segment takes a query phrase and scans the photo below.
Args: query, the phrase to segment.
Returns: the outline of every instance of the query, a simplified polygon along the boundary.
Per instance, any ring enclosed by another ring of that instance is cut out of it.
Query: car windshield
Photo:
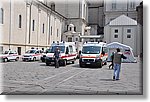
[[[45,53],[50,53],[51,49],[46,49]]]
[[[65,46],[52,46],[49,52],[50,53],[54,53],[55,49],[58,47],[59,48],[61,53],[64,53],[65,51]]]
[[[82,50],[82,53],[85,54],[96,54],[100,53],[100,51],[101,47],[99,46],[84,46]]]
[[[5,51],[4,54],[8,54],[9,52],[10,51]]]
[[[35,50],[29,50],[25,53],[35,53],[37,51]]]

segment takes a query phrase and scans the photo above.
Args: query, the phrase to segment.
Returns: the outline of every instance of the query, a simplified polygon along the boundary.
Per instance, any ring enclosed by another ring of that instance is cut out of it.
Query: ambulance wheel
[[[67,60],[64,60],[63,62],[63,66],[66,66],[67,64]]]

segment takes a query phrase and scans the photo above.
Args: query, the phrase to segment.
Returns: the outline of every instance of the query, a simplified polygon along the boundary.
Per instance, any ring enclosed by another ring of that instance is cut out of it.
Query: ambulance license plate
[[[86,64],[92,64],[88,62],[87,62]]]

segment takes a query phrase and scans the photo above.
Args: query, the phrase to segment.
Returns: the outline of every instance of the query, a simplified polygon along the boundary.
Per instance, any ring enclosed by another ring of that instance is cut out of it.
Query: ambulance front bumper
[[[83,65],[92,65],[94,66],[101,63],[99,62],[102,60],[98,59],[79,59],[79,63]]]

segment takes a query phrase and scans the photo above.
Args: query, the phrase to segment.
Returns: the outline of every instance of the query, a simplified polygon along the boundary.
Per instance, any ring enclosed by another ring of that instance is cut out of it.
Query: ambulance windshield
[[[52,46],[50,50],[50,53],[55,53],[53,52],[57,49],[55,48],[59,48],[60,52],[63,53],[65,52],[65,46]]]
[[[37,51],[35,50],[29,50],[25,53],[30,53],[28,54],[32,53],[35,53]]]
[[[85,54],[96,54],[100,53],[100,51],[101,47],[99,46],[84,46],[82,50],[82,53]]]

